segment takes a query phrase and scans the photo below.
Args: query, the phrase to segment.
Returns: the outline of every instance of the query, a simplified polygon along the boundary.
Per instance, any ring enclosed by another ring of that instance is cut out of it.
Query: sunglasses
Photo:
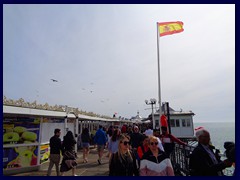
[[[158,145],[158,142],[151,142],[150,145]]]
[[[124,145],[128,145],[126,144],[130,145],[130,142],[128,141],[123,141],[125,142],[120,142],[123,143]]]

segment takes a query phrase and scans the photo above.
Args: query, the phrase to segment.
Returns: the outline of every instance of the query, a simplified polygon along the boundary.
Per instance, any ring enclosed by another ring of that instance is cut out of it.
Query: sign
[[[9,148],[3,148],[3,168],[6,169],[12,169],[26,167],[36,166],[37,164],[37,157],[38,147],[36,146],[19,146],[21,147]]]
[[[9,121],[8,119],[6,122],[4,118],[3,123],[3,143],[4,145],[11,144],[27,144],[38,143],[39,141],[39,128],[40,126],[39,121],[40,123],[39,118],[17,118],[17,121]]]
[[[48,161],[50,155],[50,151],[49,144],[45,144],[47,145],[41,145],[40,150],[40,164],[44,163],[44,162]]]

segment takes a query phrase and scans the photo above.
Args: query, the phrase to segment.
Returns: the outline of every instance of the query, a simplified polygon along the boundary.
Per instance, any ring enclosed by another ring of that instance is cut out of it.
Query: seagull
[[[50,79],[54,82],[58,82],[58,81],[54,79]]]
[[[93,91],[89,91],[92,93],[93,93]]]

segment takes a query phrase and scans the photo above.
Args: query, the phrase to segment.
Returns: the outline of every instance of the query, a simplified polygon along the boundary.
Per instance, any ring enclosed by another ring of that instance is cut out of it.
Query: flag
[[[170,35],[172,34],[179,33],[183,31],[184,31],[183,26],[183,22],[179,21],[175,21],[177,22],[168,22],[158,23],[159,32],[160,36]]]

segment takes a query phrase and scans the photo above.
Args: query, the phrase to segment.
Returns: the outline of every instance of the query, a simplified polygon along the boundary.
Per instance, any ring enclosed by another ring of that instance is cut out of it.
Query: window
[[[175,127],[175,120],[174,119],[170,119],[170,125],[171,127]]]
[[[182,127],[186,127],[186,123],[185,119],[182,119]]]
[[[179,119],[176,119],[176,127],[180,127]]]
[[[186,121],[187,127],[190,127],[191,126],[190,121],[190,119],[187,119]]]

